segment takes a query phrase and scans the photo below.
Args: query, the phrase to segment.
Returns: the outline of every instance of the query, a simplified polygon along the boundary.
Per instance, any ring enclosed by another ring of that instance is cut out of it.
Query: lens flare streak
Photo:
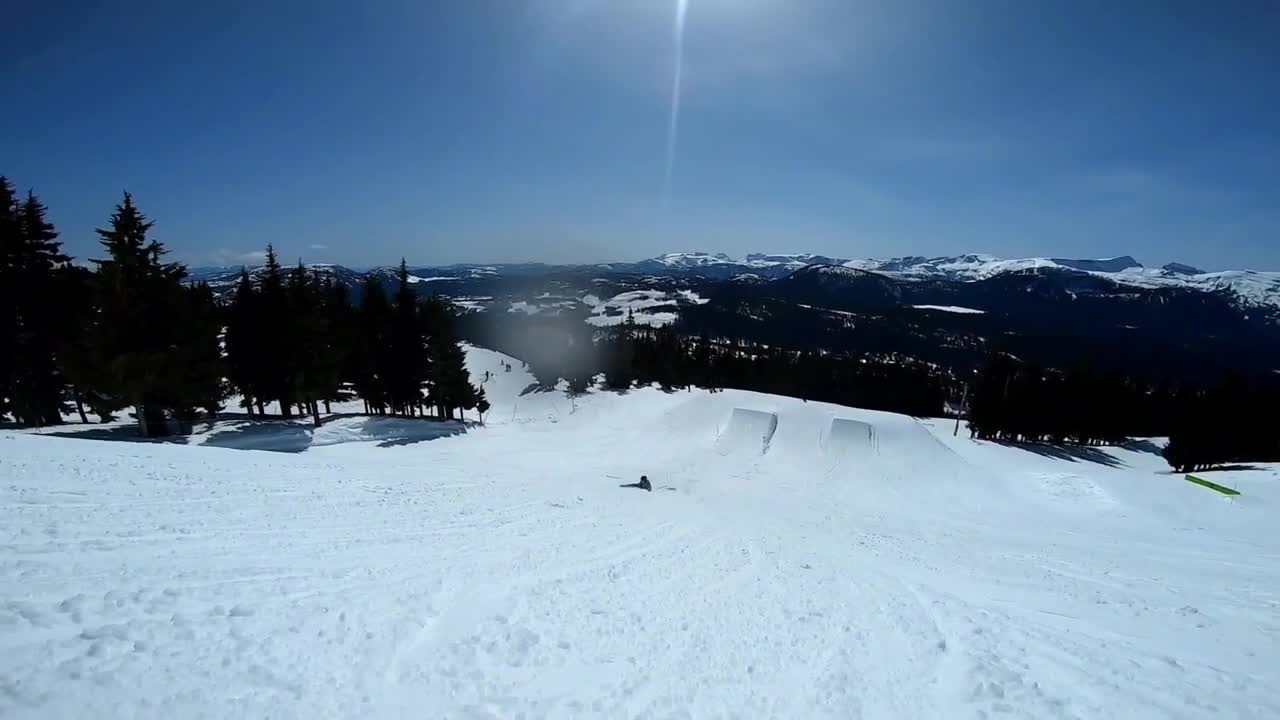
[[[663,207],[669,207],[672,181],[677,143],[683,69],[684,39],[688,0],[676,0],[674,44],[674,63],[667,140],[665,170],[663,188]]]

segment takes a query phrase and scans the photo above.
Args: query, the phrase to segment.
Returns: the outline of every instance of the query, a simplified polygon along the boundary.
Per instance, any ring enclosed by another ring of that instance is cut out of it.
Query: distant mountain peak
[[[665,265],[680,266],[697,266],[711,264],[727,264],[735,262],[732,258],[723,253],[709,253],[697,251],[683,252],[666,253],[652,260]]]

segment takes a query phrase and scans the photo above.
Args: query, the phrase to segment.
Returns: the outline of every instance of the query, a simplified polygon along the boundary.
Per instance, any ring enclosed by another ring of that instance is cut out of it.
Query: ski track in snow
[[[571,404],[559,393],[521,393],[531,378],[496,353],[472,349],[467,361],[495,404],[485,429],[401,438],[403,428],[340,418],[301,453],[214,448],[215,428],[184,446],[0,434],[0,717],[565,717],[998,718],[1275,717],[1280,715],[1280,548],[1273,531],[1276,471],[1232,474],[1245,494],[1232,503],[1162,472],[1158,456],[1114,448],[1116,467],[1063,460],[950,435],[950,425],[742,392],[592,394]],[[767,452],[741,446],[722,456],[718,439],[734,407],[777,415]],[[833,416],[875,425],[874,443],[826,456],[818,449]],[[654,493],[616,488],[643,472],[654,480]],[[263,448],[271,424],[247,427]]]

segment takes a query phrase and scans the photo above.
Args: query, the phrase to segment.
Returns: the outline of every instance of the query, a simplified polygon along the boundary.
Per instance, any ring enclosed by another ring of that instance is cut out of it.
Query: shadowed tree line
[[[1193,382],[1149,384],[1142,376],[1117,370],[1100,373],[1084,366],[1062,371],[1042,367],[1034,361],[1023,362],[1003,353],[993,353],[978,373],[971,390],[968,424],[973,437],[1000,441],[1084,446],[1121,444],[1131,437],[1166,436],[1170,439],[1162,454],[1175,470],[1186,472],[1234,462],[1280,460],[1280,435],[1269,419],[1280,401],[1280,382],[1262,377],[1252,381],[1237,373],[1205,388]]]
[[[46,208],[31,191],[20,201],[7,179],[0,180],[0,311],[0,337],[5,347],[0,373],[0,414],[29,427],[56,424],[74,407],[86,423],[89,411],[105,421],[124,408],[134,406],[145,425],[161,428],[167,418],[187,421],[201,411],[216,411],[222,397],[219,311],[207,286],[185,283],[186,268],[165,260],[165,247],[148,235],[153,225],[138,209],[127,192],[105,226],[97,231],[103,257],[89,260],[94,270],[75,265],[61,250],[57,231],[46,219]]]
[[[1280,382],[1274,378],[1250,380],[1240,373],[1232,373],[1217,383],[1206,387],[1190,384],[1180,389],[1164,456],[1173,468],[1180,472],[1200,470],[1230,463],[1262,461],[1280,461],[1280,430],[1273,419],[1280,404]]]
[[[436,298],[418,300],[402,262],[396,291],[389,297],[375,276],[366,280],[360,306],[351,305],[348,288],[301,266],[285,272],[269,247],[267,265],[256,279],[244,271],[232,300],[220,305],[206,285],[189,283],[185,266],[165,260],[166,248],[151,236],[153,224],[126,193],[98,234],[103,258],[90,260],[93,269],[76,265],[64,253],[46,209],[33,192],[19,198],[8,179],[0,178],[0,416],[29,427],[57,424],[74,408],[86,423],[91,412],[104,422],[132,406],[147,433],[166,433],[204,414],[214,415],[234,392],[249,414],[265,415],[267,403],[277,403],[281,415],[310,414],[317,425],[321,405],[358,396],[369,413],[452,418],[471,408],[482,412],[489,407],[481,389],[471,385],[448,305]]]
[[[459,319],[468,340],[524,359],[536,380],[547,389],[564,379],[571,394],[585,391],[599,377],[606,389],[624,391],[637,385],[657,384],[666,389],[742,389],[922,416],[942,414],[949,384],[947,376],[935,368],[905,359],[884,359],[767,347],[730,337],[706,335],[691,337],[670,326],[656,328],[638,324],[630,314],[617,326],[598,329],[584,323],[585,315],[566,311],[557,316],[525,316],[512,313],[478,313]]]
[[[268,245],[265,265],[255,278],[244,270],[226,310],[225,348],[229,380],[247,413],[264,415],[268,403],[275,402],[285,418],[296,412],[310,414],[318,425],[321,403],[328,412],[331,402],[360,398],[367,414],[456,418],[465,410],[488,408],[482,390],[471,384],[448,304],[436,297],[420,300],[412,289],[406,265],[402,260],[394,292],[389,296],[378,276],[367,275],[360,290],[361,302],[357,307],[350,302],[350,289],[326,274],[309,270],[300,264],[286,273]]]

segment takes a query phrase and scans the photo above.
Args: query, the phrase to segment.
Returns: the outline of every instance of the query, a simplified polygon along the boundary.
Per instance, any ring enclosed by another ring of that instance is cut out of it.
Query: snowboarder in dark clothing
[[[626,488],[637,488],[652,492],[652,487],[650,482],[647,477],[643,475],[638,483],[624,484],[619,486]]]

